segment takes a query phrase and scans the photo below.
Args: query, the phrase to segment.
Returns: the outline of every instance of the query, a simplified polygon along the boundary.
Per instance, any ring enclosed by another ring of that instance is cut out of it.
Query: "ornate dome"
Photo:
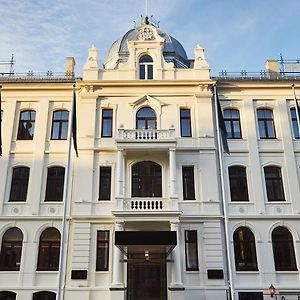
[[[176,68],[189,68],[189,61],[186,53],[183,47],[180,42],[170,35],[167,32],[160,28],[156,27],[157,32],[160,37],[164,39],[164,43],[163,56],[167,62],[173,62]],[[117,56],[119,56],[118,62],[123,62],[127,61],[129,53],[127,45],[127,41],[138,40],[140,26],[135,28],[130,30],[122,37],[116,40],[112,45],[109,50],[104,62],[104,66],[108,62],[113,59]],[[154,26],[153,23],[149,25]]]

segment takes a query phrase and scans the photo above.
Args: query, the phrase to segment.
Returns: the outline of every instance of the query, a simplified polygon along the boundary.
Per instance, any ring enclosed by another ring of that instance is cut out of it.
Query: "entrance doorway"
[[[128,256],[127,282],[127,300],[167,300],[166,259],[164,254],[156,254],[145,261],[145,256],[140,254],[132,254]]]

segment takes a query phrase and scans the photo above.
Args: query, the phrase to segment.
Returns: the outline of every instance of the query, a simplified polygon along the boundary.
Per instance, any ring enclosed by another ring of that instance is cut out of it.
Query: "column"
[[[123,172],[124,166],[124,156],[123,149],[119,149],[118,151],[117,158],[117,170],[116,174],[117,180],[116,197],[123,197],[123,193],[124,175],[124,170]]]
[[[169,149],[169,159],[170,177],[170,198],[177,198],[177,187],[176,166],[176,162],[175,149]]]
[[[176,231],[177,243],[176,247],[173,250],[173,257],[174,261],[173,265],[172,276],[171,289],[175,290],[176,289],[182,290],[183,288],[182,278],[181,261],[180,241],[179,237],[178,226],[179,221],[173,221],[171,222],[170,223],[171,227],[171,231]]]
[[[115,290],[122,289],[124,288],[123,277],[123,263],[119,261],[122,259],[122,253],[118,248],[118,247],[114,245],[113,248],[113,267],[112,282],[112,286],[111,290]],[[115,223],[115,232],[118,231],[123,231],[124,229],[124,223],[119,221]]]

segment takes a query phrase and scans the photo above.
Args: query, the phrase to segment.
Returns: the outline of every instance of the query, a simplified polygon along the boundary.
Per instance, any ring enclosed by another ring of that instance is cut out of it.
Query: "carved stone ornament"
[[[154,38],[154,34],[151,28],[147,27],[144,27],[139,30],[139,34],[138,38],[141,40],[153,40]]]

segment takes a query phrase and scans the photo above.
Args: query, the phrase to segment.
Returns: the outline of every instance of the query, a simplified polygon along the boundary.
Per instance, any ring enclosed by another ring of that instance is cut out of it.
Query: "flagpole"
[[[298,128],[299,138],[300,136],[300,115],[298,101],[296,95],[295,88],[295,84],[290,85],[292,86],[293,93],[294,95],[295,105],[296,119],[297,117]]]
[[[229,237],[228,218],[227,205],[225,197],[225,187],[224,178],[223,161],[223,157],[220,132],[218,112],[217,94],[216,83],[214,86],[214,94],[215,114],[216,124],[217,138],[218,158],[220,171],[221,185],[222,208],[222,213],[224,217],[225,240],[227,264],[228,278],[229,287],[231,298],[233,300],[235,299],[234,291],[233,278],[232,266],[230,252],[231,254],[230,248]]]
[[[70,179],[73,176],[70,176],[71,170],[72,143],[72,128],[73,118],[74,104],[74,100],[72,97],[72,108],[69,116],[68,133],[68,147],[67,164],[65,176],[64,180],[63,201],[64,204],[63,209],[62,230],[61,237],[60,250],[61,248],[60,255],[59,264],[58,283],[56,300],[63,300],[64,296],[66,265],[67,256],[66,258],[67,245],[67,239],[68,231],[67,222],[68,222],[67,218],[68,208],[69,208],[68,203],[68,195],[70,195],[69,191]],[[73,94],[75,91],[75,83],[73,86]]]

